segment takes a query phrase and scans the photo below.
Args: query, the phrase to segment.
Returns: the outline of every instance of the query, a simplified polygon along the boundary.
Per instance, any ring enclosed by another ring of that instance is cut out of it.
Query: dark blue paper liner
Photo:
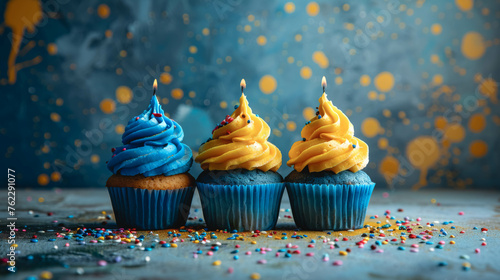
[[[368,185],[336,185],[316,184],[290,183],[286,182],[286,187],[290,199],[291,207],[295,222],[298,227],[305,230],[337,230],[358,229],[363,227],[367,209],[369,202],[375,183]]]
[[[126,187],[107,187],[111,200],[116,221],[119,226],[127,228],[135,228],[145,230],[149,230],[173,228],[184,226],[188,217],[194,191],[196,187],[187,187],[179,189],[169,190],[154,190]]]
[[[279,209],[284,189],[284,183],[279,183],[255,185],[215,185],[196,182],[200,196],[204,217],[208,228],[213,229],[245,231],[258,230],[269,230],[275,227],[279,214]]]

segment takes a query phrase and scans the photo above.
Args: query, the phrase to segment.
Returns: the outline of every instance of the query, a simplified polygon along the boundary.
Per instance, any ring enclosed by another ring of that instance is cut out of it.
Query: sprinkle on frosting
[[[126,176],[131,176],[142,174],[147,177],[150,176],[163,175],[168,176],[187,172],[191,167],[193,158],[191,149],[186,145],[180,142],[184,136],[182,128],[174,121],[165,116],[164,112],[159,103],[156,95],[153,95],[149,107],[142,114],[131,119],[128,123],[122,136],[122,142],[124,146],[112,150],[112,158],[107,165],[108,169],[115,174],[120,174]]]
[[[212,135],[212,140],[203,144],[199,150],[199,154],[194,161],[199,162],[204,170],[227,170],[240,168],[250,170],[259,169],[263,171],[277,171],[281,165],[282,161],[281,153],[277,147],[267,141],[270,134],[270,128],[265,121],[253,113],[244,94],[242,93],[239,106],[235,106],[235,111],[213,130]]]
[[[320,105],[318,108],[319,114],[306,123],[301,133],[303,140],[294,143],[289,153],[290,160],[286,164],[293,167],[300,173],[307,165],[309,172],[318,172],[326,170],[330,170],[336,173],[346,170],[356,172],[364,168],[368,162],[368,148],[367,144],[354,136],[354,129],[352,124],[342,111],[341,111],[328,100],[325,92],[319,100]]]

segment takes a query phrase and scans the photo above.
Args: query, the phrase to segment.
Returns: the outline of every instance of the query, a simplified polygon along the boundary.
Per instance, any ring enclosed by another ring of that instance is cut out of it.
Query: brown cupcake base
[[[117,175],[113,175],[107,180],[106,187],[125,187],[145,189],[154,190],[171,190],[178,189],[195,186],[195,178],[188,173],[179,174],[168,176],[160,175],[156,176],[146,177],[142,175],[129,176]]]

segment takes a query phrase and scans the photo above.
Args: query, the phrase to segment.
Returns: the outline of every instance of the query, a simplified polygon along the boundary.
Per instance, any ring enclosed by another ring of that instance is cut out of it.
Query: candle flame
[[[242,90],[246,88],[246,83],[244,79],[242,79],[240,83],[240,86]]]
[[[325,89],[326,89],[327,84],[325,76],[323,76],[321,84],[324,90]]]
[[[157,81],[155,78],[153,85],[153,90],[156,91],[157,89]]]

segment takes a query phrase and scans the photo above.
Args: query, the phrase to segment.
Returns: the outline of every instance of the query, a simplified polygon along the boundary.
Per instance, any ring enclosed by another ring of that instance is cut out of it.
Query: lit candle
[[[244,79],[242,79],[240,83],[241,90],[242,94],[243,92],[246,87],[246,83]]]
[[[157,94],[156,93],[157,87],[157,81],[155,78],[153,86],[153,95]]]
[[[326,79],[324,75],[322,78],[322,80],[321,84],[323,88],[323,92],[325,93],[325,92],[327,85]]]

